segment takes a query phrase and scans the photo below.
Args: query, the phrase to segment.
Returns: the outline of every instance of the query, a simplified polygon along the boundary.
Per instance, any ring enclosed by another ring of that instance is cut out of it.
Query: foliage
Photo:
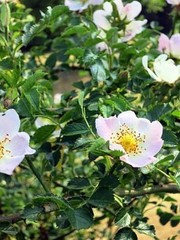
[[[148,220],[144,214],[150,203],[150,194],[154,194],[156,198],[162,200],[162,204],[152,203],[157,209],[157,214],[162,225],[170,222],[172,228],[178,224],[177,201],[167,193],[179,193],[179,175],[178,166],[180,158],[178,140],[180,136],[179,126],[180,106],[179,99],[180,81],[173,84],[155,82],[144,69],[141,62],[143,56],[148,54],[152,60],[160,54],[157,49],[159,33],[157,29],[147,28],[128,42],[118,42],[118,27],[122,31],[124,22],[119,26],[115,25],[107,31],[105,41],[107,48],[101,51],[96,45],[104,41],[99,35],[100,31],[93,22],[92,14],[95,9],[100,9],[100,6],[91,6],[83,12],[73,12],[63,5],[49,6],[45,12],[41,12],[41,17],[37,22],[28,9],[21,4],[11,2],[5,6],[1,3],[0,44],[0,95],[1,101],[0,108],[1,112],[12,107],[17,111],[21,119],[21,130],[27,132],[31,137],[31,147],[37,150],[35,154],[26,158],[11,176],[0,173],[0,238],[5,240],[9,236],[19,239],[86,239],[96,239],[101,229],[97,228],[103,219],[108,219],[109,230],[113,225],[117,231],[101,233],[108,239],[138,239],[137,232],[156,238],[155,226],[149,225]],[[157,120],[162,123],[164,145],[157,157],[159,162],[142,168],[134,168],[119,159],[123,153],[116,150],[110,150],[107,142],[97,136],[95,125],[95,121],[98,116],[109,117],[128,110],[133,110],[140,117],[144,117],[152,121]],[[72,91],[61,93],[61,99],[59,103],[54,102],[53,93],[54,83],[62,73],[67,73],[72,72],[71,78],[78,74],[78,81],[74,82]],[[49,124],[37,128],[35,121],[39,116],[50,120]],[[170,209],[163,210],[163,202],[170,202]],[[174,22],[174,30],[179,23]]]

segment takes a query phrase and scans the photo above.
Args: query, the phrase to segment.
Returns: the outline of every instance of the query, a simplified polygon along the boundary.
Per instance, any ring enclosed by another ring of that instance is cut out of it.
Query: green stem
[[[165,176],[172,181],[175,182],[174,178],[170,176],[160,169],[158,167],[154,166],[155,169]]]
[[[82,115],[85,122],[87,126],[94,138],[96,138],[96,136],[92,130],[92,129],[87,120],[86,116],[85,109],[82,109]]]
[[[50,191],[44,183],[42,179],[40,174],[39,173],[36,169],[33,163],[30,159],[26,158],[28,164],[33,173],[36,177],[41,185],[45,191],[46,193],[50,194],[51,192]]]
[[[134,190],[129,190],[131,191],[125,190],[120,190],[118,194],[120,197],[131,196],[129,197],[134,197],[143,196],[147,194],[152,194],[164,192],[169,193],[180,193],[180,190],[176,185],[172,184],[173,185],[157,186],[156,186],[149,188]]]

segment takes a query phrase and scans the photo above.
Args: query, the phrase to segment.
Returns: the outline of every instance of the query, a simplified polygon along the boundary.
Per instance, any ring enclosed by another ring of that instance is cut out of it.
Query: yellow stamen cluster
[[[135,156],[136,155],[142,153],[143,148],[140,145],[140,143],[144,143],[145,141],[145,135],[138,133],[127,126],[125,125],[127,124],[123,124],[120,128],[118,132],[112,134],[111,139],[112,142],[118,144],[120,144],[123,148],[127,154],[131,154]]]
[[[11,141],[9,138],[9,136],[7,133],[6,136],[3,140],[0,141],[0,159],[2,159],[3,158],[5,154],[10,154],[11,152],[11,151],[6,149],[5,146],[5,144]]]

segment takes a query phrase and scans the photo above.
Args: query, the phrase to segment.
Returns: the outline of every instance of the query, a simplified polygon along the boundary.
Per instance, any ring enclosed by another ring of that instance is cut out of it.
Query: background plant
[[[124,43],[120,43],[117,38],[117,31],[124,27],[114,24],[106,34],[107,49],[101,51],[95,46],[103,41],[99,35],[99,31],[92,20],[93,12],[101,6],[90,6],[87,10],[80,13],[71,11],[62,3],[45,9],[38,21],[24,5],[10,2],[1,4],[0,45],[0,75],[1,113],[9,108],[15,108],[21,118],[21,130],[27,132],[31,137],[31,146],[36,149],[36,154],[27,157],[11,176],[0,174],[0,219],[1,239],[6,239],[10,236],[19,239],[74,239],[83,239],[87,235],[91,239],[97,239],[97,230],[93,231],[83,230],[98,225],[102,219],[108,219],[108,227],[117,226],[116,232],[102,234],[109,239],[137,239],[136,231],[155,237],[155,227],[149,224],[144,216],[145,208],[149,204],[151,193],[164,201],[170,201],[172,212],[164,210],[161,205],[156,207],[161,223],[166,224],[169,220],[172,226],[176,226],[179,221],[177,201],[166,193],[179,193],[179,172],[178,168],[179,154],[178,148],[179,130],[179,100],[178,95],[180,86],[178,80],[172,85],[154,82],[142,67],[142,57],[148,54],[152,60],[159,55],[158,47],[159,27],[155,28],[148,27],[131,41]],[[158,155],[159,163],[143,168],[134,168],[118,159],[121,152],[109,150],[108,145],[97,136],[95,126],[95,120],[98,116],[109,117],[128,110],[133,110],[140,117],[145,117],[151,121],[159,120],[164,128],[163,134],[164,146]],[[72,70],[79,73],[79,81],[73,84],[74,90],[62,94],[60,103],[54,103],[52,91],[54,82],[62,72],[68,72]],[[50,119],[49,124],[39,128],[35,127],[35,120],[39,117]],[[176,17],[172,31],[177,32],[179,24]],[[59,135],[53,136],[53,132],[60,129]],[[82,81],[81,76],[86,76],[88,80]],[[172,234],[168,239],[177,239]],[[96,216],[97,209],[101,216]]]

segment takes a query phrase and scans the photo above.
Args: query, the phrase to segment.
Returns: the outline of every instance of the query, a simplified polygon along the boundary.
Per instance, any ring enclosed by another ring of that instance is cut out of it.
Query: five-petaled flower
[[[28,134],[24,132],[18,132],[20,127],[20,121],[19,117],[17,113],[14,109],[10,109],[3,113],[0,113],[0,172],[6,174],[11,175],[13,171],[21,162],[24,158],[26,154],[27,155],[35,153],[35,150],[29,147],[29,142],[30,138]]]
[[[113,1],[116,6],[118,15],[118,19],[120,19],[119,24],[120,26],[120,21],[125,21],[125,29],[119,31],[120,36],[121,36],[119,40],[121,42],[125,42],[130,40],[138,34],[143,31],[143,25],[146,24],[147,20],[142,20],[144,21],[134,19],[138,16],[142,9],[142,6],[140,2],[136,1],[129,3],[124,6],[121,0],[113,0]],[[93,15],[93,20],[94,22],[101,31],[100,36],[104,37],[104,30],[106,31],[110,29],[111,29],[112,25],[111,16],[113,12],[113,7],[111,3],[106,1],[103,5],[103,11],[102,9],[98,10],[95,11]]]
[[[97,134],[105,140],[109,142],[109,148],[112,150],[120,150],[125,154],[119,159],[135,167],[143,167],[147,165],[156,161],[157,160],[154,156],[159,152],[163,144],[163,140],[161,139],[163,128],[160,122],[156,121],[151,122],[147,119],[143,118],[137,118],[133,111],[126,111],[121,113],[117,116],[113,116],[108,118],[99,117],[96,121]]]
[[[158,50],[167,54],[173,55],[171,56],[178,59],[180,59],[180,34],[178,33],[173,35],[172,34],[171,38],[167,38],[169,37],[164,34],[161,34],[159,38],[159,41]]]
[[[102,0],[65,0],[65,5],[68,6],[69,9],[73,11],[80,11],[80,12],[84,10],[85,9],[87,9],[89,5],[98,5],[102,3],[104,1]]]
[[[145,69],[149,74],[152,78],[159,82],[166,82],[170,84],[172,84],[180,78],[180,65],[177,65],[177,67],[172,59],[166,59],[169,57],[165,54],[161,54],[161,55],[157,57],[153,63],[153,72],[148,66],[148,57],[146,54],[142,59],[142,63]]]

